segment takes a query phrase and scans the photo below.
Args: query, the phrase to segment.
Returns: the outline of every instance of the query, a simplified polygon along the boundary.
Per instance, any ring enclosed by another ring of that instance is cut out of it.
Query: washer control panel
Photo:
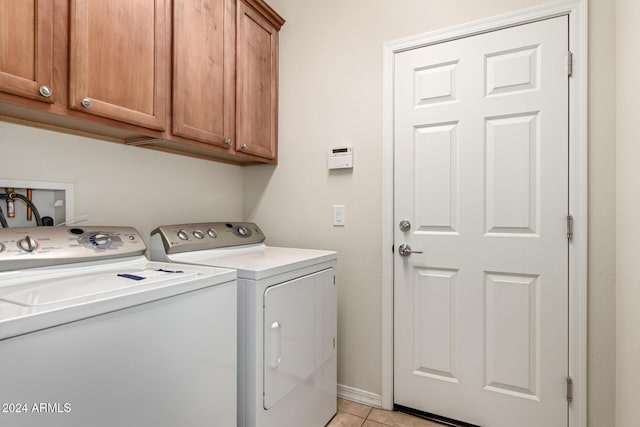
[[[240,222],[213,222],[207,223],[180,224],[161,226],[151,232],[152,239],[161,236],[166,253],[175,253],[235,246],[262,243],[266,238],[256,223]]]
[[[146,251],[146,245],[137,231],[131,227],[105,227],[88,226],[84,227],[28,227],[6,228],[0,228],[0,271],[91,261],[140,255]]]

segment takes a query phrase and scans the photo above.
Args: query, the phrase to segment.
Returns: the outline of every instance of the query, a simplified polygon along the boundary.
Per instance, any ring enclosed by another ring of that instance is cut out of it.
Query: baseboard
[[[377,394],[344,385],[338,384],[337,389],[337,393],[338,397],[359,403],[379,408],[381,407],[381,396]]]

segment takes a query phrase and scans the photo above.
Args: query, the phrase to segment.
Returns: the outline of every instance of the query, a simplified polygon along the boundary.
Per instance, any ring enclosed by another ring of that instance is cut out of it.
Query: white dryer
[[[336,252],[276,247],[264,245],[265,236],[257,225],[252,223],[214,223],[182,224],[158,227],[151,234],[151,257],[155,260],[237,269],[238,278],[238,425],[242,427],[324,427],[336,413],[337,381],[337,358],[336,353],[337,311],[335,278]]]
[[[212,426],[227,427],[236,425],[237,332],[236,327],[236,271],[228,269],[150,262],[145,257],[146,246],[138,233],[130,227],[87,227],[43,227],[0,229],[0,424],[4,426],[40,427],[126,427],[191,427]]]

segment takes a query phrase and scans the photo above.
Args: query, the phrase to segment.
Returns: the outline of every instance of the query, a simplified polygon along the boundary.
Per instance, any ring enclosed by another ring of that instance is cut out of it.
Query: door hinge
[[[573,399],[573,381],[571,377],[567,377],[566,380],[567,387],[567,391],[566,395],[568,403],[571,403]]]
[[[568,51],[567,56],[567,76],[570,77],[572,76],[573,72],[573,53],[570,51]]]
[[[573,238],[573,226],[574,220],[572,215],[567,215],[567,237],[570,242]]]

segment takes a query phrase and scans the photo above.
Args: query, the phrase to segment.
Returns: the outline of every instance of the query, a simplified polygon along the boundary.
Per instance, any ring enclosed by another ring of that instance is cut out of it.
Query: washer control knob
[[[109,235],[101,233],[100,233],[93,236],[92,241],[96,246],[101,247],[107,245],[111,242],[111,239]]]
[[[188,234],[187,233],[184,229],[180,229],[177,233],[178,238],[182,240],[188,240],[189,238]]]
[[[193,236],[197,239],[202,239],[204,238],[204,234],[203,232],[199,230],[195,230],[194,232],[193,230]]]
[[[5,250],[5,246],[4,244],[0,242],[0,253],[4,251]]]
[[[23,250],[27,252],[33,252],[37,247],[37,241],[29,236],[26,236],[25,238],[18,241],[18,247]]]
[[[215,230],[213,228],[209,228],[207,231],[207,234],[212,238],[217,238],[217,234]]]

